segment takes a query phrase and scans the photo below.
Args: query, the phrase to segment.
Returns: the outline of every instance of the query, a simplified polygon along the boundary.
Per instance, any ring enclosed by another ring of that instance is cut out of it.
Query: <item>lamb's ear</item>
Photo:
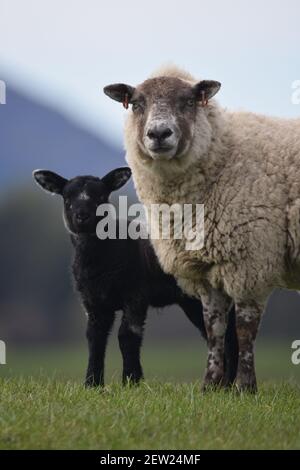
[[[114,191],[120,188],[125,185],[126,182],[130,179],[131,175],[131,171],[129,167],[122,167],[114,170],[113,170],[106,175],[102,178],[102,182],[103,182],[110,192]]]
[[[119,102],[126,103],[130,103],[135,90],[135,88],[125,84],[119,83],[118,84],[114,84],[106,86],[103,90],[106,95],[112,99]]]
[[[33,176],[38,185],[48,192],[57,194],[61,195],[66,184],[68,180],[57,174],[53,172],[46,170],[36,170],[33,172]]]
[[[214,96],[215,96],[221,87],[221,83],[217,81],[209,80],[203,80],[199,82],[194,86],[194,87],[197,98],[197,99],[206,101],[210,99]]]

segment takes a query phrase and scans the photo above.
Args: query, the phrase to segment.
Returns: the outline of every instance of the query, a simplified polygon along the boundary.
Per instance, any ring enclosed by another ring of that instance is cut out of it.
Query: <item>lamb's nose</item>
[[[173,132],[169,127],[162,125],[158,126],[156,126],[149,129],[147,133],[147,136],[152,140],[156,140],[161,142],[161,141],[165,140],[173,134]]]
[[[85,212],[79,212],[76,214],[76,218],[77,222],[86,222],[89,218],[89,213]]]

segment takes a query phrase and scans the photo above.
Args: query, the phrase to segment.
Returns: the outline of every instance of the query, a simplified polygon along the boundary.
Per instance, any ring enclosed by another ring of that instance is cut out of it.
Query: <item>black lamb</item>
[[[73,271],[76,288],[79,293],[88,317],[87,330],[89,357],[85,385],[90,386],[104,385],[104,362],[107,340],[114,322],[116,311],[121,310],[123,314],[118,336],[119,344],[123,359],[123,382],[137,383],[143,376],[140,354],[144,328],[148,307],[163,307],[174,304],[179,305],[193,324],[198,328],[206,340],[206,336],[201,303],[197,300],[189,297],[180,290],[173,277],[164,273],[159,264],[150,242],[146,239],[116,238],[99,239],[95,231],[100,218],[96,215],[97,207],[104,203],[108,203],[111,192],[121,188],[131,176],[130,168],[125,167],[113,170],[101,179],[93,176],[81,176],[68,180],[57,174],[46,170],[36,170],[33,175],[37,183],[48,192],[62,195],[64,202],[64,220],[71,237],[75,252]],[[235,378],[238,358],[238,350],[235,327],[234,308],[230,311],[226,339],[225,357],[226,383],[231,384]]]

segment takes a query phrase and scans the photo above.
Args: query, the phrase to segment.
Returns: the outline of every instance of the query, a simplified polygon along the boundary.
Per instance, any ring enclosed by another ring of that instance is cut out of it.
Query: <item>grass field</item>
[[[151,381],[132,388],[123,388],[118,384],[111,384],[101,393],[97,390],[86,390],[80,385],[69,382],[65,383],[40,377],[39,379],[4,379],[0,380],[1,392],[0,415],[0,449],[185,449],[283,449],[300,448],[300,395],[298,386],[289,384],[281,385],[263,384],[257,396],[246,395],[238,396],[232,392],[211,392],[204,395],[199,392],[199,384],[174,384]]]
[[[11,351],[7,358],[8,365],[0,367],[0,449],[7,449],[271,449],[300,449],[300,366],[292,366],[290,359],[290,345],[269,343],[263,342],[257,346],[257,368],[260,392],[255,396],[244,394],[240,396],[228,391],[201,393],[199,379],[202,375],[205,359],[205,348],[196,344],[158,345],[145,348],[142,356],[147,380],[138,387],[121,387],[119,382],[121,363],[118,351],[112,346],[108,352],[107,385],[103,391],[83,389],[82,382],[86,359],[85,348],[50,349],[25,351]]]

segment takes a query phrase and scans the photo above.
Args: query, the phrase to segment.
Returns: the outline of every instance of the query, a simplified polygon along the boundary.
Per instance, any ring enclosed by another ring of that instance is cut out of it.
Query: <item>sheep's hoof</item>
[[[221,383],[216,384],[212,383],[209,384],[203,383],[201,387],[201,391],[202,393],[206,393],[215,392],[222,389],[223,387]]]
[[[220,374],[216,376],[215,374],[213,375],[209,373],[207,373],[204,379],[201,389],[201,391],[205,393],[208,392],[212,391],[216,391],[224,387],[225,385],[225,381],[224,376]]]
[[[236,387],[235,384],[226,380],[224,384],[223,385],[223,390],[227,392],[232,392],[236,391]]]
[[[237,381],[235,384],[235,389],[239,394],[246,393],[254,394],[258,392],[256,381],[254,380],[255,381],[243,382]]]

